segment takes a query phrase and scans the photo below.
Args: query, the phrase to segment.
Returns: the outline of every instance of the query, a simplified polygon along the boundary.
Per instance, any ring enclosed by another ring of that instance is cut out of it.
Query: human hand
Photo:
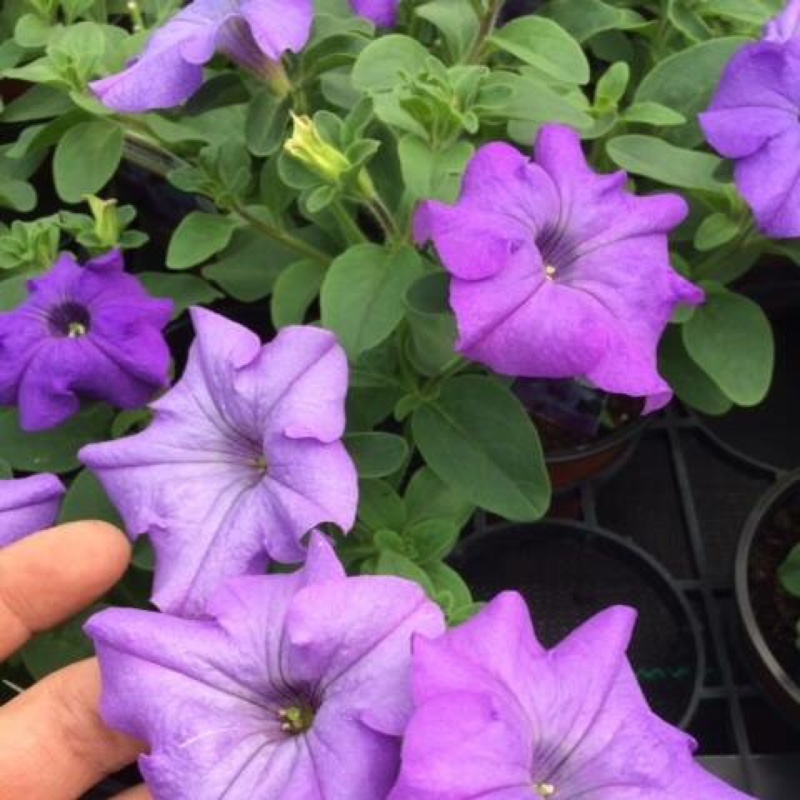
[[[104,778],[134,760],[142,748],[136,741],[108,729],[99,717],[100,674],[96,659],[88,659],[54,673],[0,709],[0,800],[74,800]],[[0,550],[0,660],[6,658],[36,633],[51,627],[80,611],[108,590],[121,576],[130,560],[130,547],[124,535],[108,524],[97,522],[79,522],[48,529]],[[142,786],[120,794],[115,800],[147,800],[150,796]]]

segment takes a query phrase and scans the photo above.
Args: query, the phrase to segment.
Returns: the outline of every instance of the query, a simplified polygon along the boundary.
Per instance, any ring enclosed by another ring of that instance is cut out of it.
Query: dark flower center
[[[48,320],[51,330],[58,336],[73,338],[78,338],[84,336],[89,332],[91,321],[89,311],[77,302],[67,301],[51,309],[48,315]]]
[[[576,248],[565,231],[555,227],[543,230],[536,238],[536,245],[540,252],[544,264],[545,278],[551,282],[565,277],[576,258]]]
[[[291,736],[301,735],[310,729],[314,721],[315,715],[315,710],[310,703],[300,701],[294,705],[278,710],[278,717],[281,724],[281,730]]]

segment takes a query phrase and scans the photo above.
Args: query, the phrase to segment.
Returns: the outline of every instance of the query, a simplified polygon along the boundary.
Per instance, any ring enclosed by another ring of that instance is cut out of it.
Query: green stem
[[[731,256],[756,241],[758,236],[754,221],[749,215],[743,222],[739,232],[726,246],[717,249],[695,267],[693,271],[693,279],[698,280],[719,279],[719,270]]]
[[[491,36],[494,31],[504,0],[488,0],[489,4],[486,13],[482,16],[478,32],[472,46],[464,58],[464,62],[468,64],[479,64],[483,62],[488,55],[486,45],[487,39]]]
[[[272,225],[249,212],[246,207],[237,203],[232,210],[239,217],[265,236],[302,255],[326,266],[332,261],[331,256],[314,246],[277,227]]]
[[[341,200],[335,200],[331,205],[331,211],[341,226],[347,240],[349,244],[356,244],[368,242],[367,238],[357,224]]]
[[[365,199],[365,204],[381,227],[387,240],[393,240],[397,238],[398,234],[398,229],[395,221],[391,213],[381,198],[376,193],[373,196]]]

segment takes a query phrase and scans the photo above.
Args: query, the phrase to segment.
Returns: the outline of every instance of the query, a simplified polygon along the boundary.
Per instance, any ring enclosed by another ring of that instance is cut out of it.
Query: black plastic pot
[[[492,526],[463,540],[451,560],[479,600],[488,600],[502,590],[517,589],[529,603],[539,639],[550,647],[591,616],[610,605],[621,604],[635,607],[640,615],[629,654],[644,691],[654,711],[674,724],[687,725],[695,710],[705,669],[705,655],[695,614],[667,572],[654,559],[638,547],[605,530],[576,523],[549,520],[529,525],[511,524]]]
[[[741,628],[741,637],[745,658],[759,682],[786,718],[800,725],[800,686],[777,657],[760,624],[754,600],[752,582],[754,560],[764,539],[764,533],[776,513],[790,506],[800,512],[800,469],[785,476],[759,500],[745,524],[737,549],[735,567],[735,597]]]

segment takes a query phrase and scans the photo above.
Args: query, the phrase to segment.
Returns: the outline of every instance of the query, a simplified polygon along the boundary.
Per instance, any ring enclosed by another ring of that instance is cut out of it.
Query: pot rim
[[[569,449],[557,450],[551,453],[544,452],[545,464],[559,464],[568,463],[601,454],[620,446],[627,444],[642,434],[646,428],[650,426],[656,417],[656,414],[641,414],[636,419],[616,429],[610,433],[584,445],[578,445]]]
[[[463,555],[468,545],[476,542],[481,543],[498,535],[518,534],[526,528],[547,527],[557,530],[557,536],[577,536],[584,539],[598,539],[613,549],[623,552],[626,558],[639,561],[657,578],[662,588],[674,602],[676,607],[687,621],[695,652],[695,672],[689,701],[683,714],[677,724],[682,729],[686,729],[696,713],[700,701],[707,668],[707,656],[699,620],[686,595],[679,587],[678,582],[656,558],[640,546],[607,529],[582,522],[546,518],[537,522],[506,522],[493,524],[462,539],[452,554],[456,558]],[[535,533],[527,532],[526,537],[535,536]]]
[[[783,476],[759,498],[745,522],[737,547],[735,559],[734,593],[738,614],[746,635],[754,653],[780,690],[800,709],[800,686],[789,675],[773,654],[756,618],[751,599],[749,580],[749,562],[754,543],[766,516],[778,505],[785,494],[800,483],[800,467]]]

